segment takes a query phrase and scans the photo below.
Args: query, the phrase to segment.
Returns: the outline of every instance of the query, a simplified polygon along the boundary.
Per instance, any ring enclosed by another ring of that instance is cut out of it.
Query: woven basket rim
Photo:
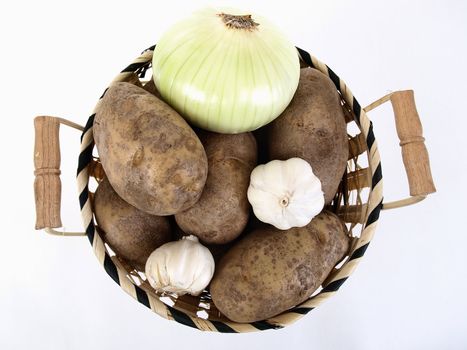
[[[109,276],[126,292],[139,302],[163,317],[191,327],[206,331],[214,331],[228,333],[238,333],[281,328],[298,320],[334,294],[352,273],[363,256],[374,234],[382,205],[382,177],[380,157],[371,122],[365,112],[344,82],[326,65],[304,50],[297,47],[298,54],[302,62],[311,67],[317,69],[328,76],[333,82],[341,96],[352,110],[356,124],[364,135],[367,147],[368,167],[371,172],[371,186],[368,196],[367,209],[360,237],[356,239],[349,253],[349,257],[326,284],[321,291],[295,307],[267,320],[250,323],[239,323],[232,321],[221,321],[210,319],[205,319],[185,312],[175,307],[166,304],[146,291],[128,276],[128,272],[118,259],[110,256],[101,237],[98,233],[94,222],[89,189],[89,182],[90,176],[88,166],[93,160],[94,143],[92,129],[95,113],[99,105],[98,101],[93,113],[88,120],[81,137],[81,147],[78,165],[77,178],[81,211],[83,221],[87,236],[99,261]],[[133,62],[124,69],[120,73],[112,82],[126,81],[130,75],[138,74],[142,78],[150,67],[155,45],[147,49]]]

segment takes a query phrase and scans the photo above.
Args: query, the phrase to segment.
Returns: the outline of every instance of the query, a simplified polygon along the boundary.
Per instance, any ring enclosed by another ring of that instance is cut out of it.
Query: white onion
[[[195,13],[191,17],[176,24],[162,36],[155,49],[153,57],[153,73],[156,86],[164,99],[192,124],[205,129],[222,133],[236,133],[254,130],[268,123],[277,117],[289,104],[298,85],[300,68],[297,50],[276,27],[257,15],[247,16],[244,11],[232,10],[207,9]]]

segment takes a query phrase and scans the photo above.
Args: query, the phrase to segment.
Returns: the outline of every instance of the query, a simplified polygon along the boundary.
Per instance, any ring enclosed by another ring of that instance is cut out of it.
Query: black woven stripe
[[[369,245],[369,243],[367,243],[354,251],[354,253],[350,256],[349,261],[360,258],[363,256]]]
[[[368,132],[368,134],[366,138],[366,142],[367,144],[368,150],[372,150],[371,149],[375,141],[375,137],[373,131],[373,126],[372,122],[370,122],[370,126]]]
[[[326,65],[330,79],[332,80],[338,91],[339,90],[340,92],[340,80],[338,76],[332,71],[332,69],[327,66]]]
[[[360,125],[360,119],[361,107],[359,103],[358,102],[354,96],[353,98],[353,111],[355,115],[358,125]]]
[[[323,289],[320,293],[331,292],[336,292],[347,279],[349,277],[347,277],[331,282],[325,287]]]
[[[298,50],[298,51],[304,62],[308,65],[313,68],[315,68],[315,66],[313,64],[310,54],[304,50],[303,50],[298,47],[295,48]]]
[[[79,175],[82,170],[91,162],[92,158],[92,152],[94,143],[92,142],[91,142],[86,149],[81,152],[79,156],[77,175]],[[87,131],[91,129],[93,125],[95,116],[94,112],[88,119],[81,136],[81,143],[83,140],[83,138]]]
[[[83,209],[88,199],[88,192],[89,194],[88,186],[86,186],[83,190],[79,196],[80,208]]]
[[[100,97],[99,99],[102,99],[105,95],[107,92],[109,88],[106,88],[103,93]]]
[[[382,199],[381,201],[373,210],[370,214],[366,223],[365,226],[368,226],[372,224],[378,220],[379,216],[382,206]]]
[[[138,63],[133,63],[129,65],[123,70],[122,69],[121,73],[131,72],[134,72],[146,65],[149,63],[147,62],[136,62]]]
[[[271,324],[265,321],[259,321],[255,322],[252,322],[251,325],[260,330],[278,329],[282,328],[282,326],[276,325]]]
[[[150,306],[149,299],[146,292],[139,287],[137,286],[135,286],[136,294],[138,302],[139,302],[144,305],[148,308],[150,308]]]
[[[372,177],[372,190],[382,179],[382,174],[381,163],[379,163]]]
[[[168,307],[175,321],[177,322],[193,328],[198,328],[189,316],[182,312],[177,310],[176,309],[172,307]]]
[[[106,253],[105,252],[104,264],[104,268],[110,277],[118,284],[120,284],[119,278],[116,266],[115,265],[108,254]]]
[[[90,223],[86,229],[86,233],[89,240],[92,246],[93,242],[95,233],[95,228],[93,222],[90,222]]]
[[[142,54],[148,51],[154,51],[154,50],[156,46],[157,45],[153,45],[143,51],[141,54]]]
[[[227,325],[222,322],[218,321],[211,321],[212,323],[219,332],[224,333],[239,333]]]
[[[315,308],[300,307],[298,307],[293,309],[290,311],[300,314],[305,315],[309,312],[313,310]]]
[[[95,115],[95,113],[88,118],[88,119],[83,131],[80,139],[82,143],[82,141],[84,136],[89,129],[93,126]]]
[[[77,174],[78,175],[80,174],[82,170],[86,168],[92,160],[92,153],[94,145],[92,141],[80,154],[79,156]]]

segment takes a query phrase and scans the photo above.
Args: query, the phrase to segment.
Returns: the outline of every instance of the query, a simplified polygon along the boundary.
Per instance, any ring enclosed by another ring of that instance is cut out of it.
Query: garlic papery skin
[[[292,158],[284,161],[278,160],[269,161],[269,163],[257,166],[252,172],[250,176],[250,183],[247,194],[249,202],[252,205],[255,216],[261,221],[272,225],[281,230],[285,230],[295,227],[301,227],[305,226],[318,214],[322,211],[325,202],[320,180],[313,172],[311,165],[306,161],[300,158]]]
[[[159,40],[154,50],[152,63],[154,82],[163,99],[174,108],[190,123],[201,128],[220,133],[239,133],[254,130],[268,123],[280,115],[290,102],[297,88],[300,74],[299,56],[296,48],[274,25],[258,15],[234,9],[210,9],[197,11],[190,17],[174,25]]]
[[[215,268],[215,263],[211,252],[201,244],[196,236],[191,235],[182,238],[181,240],[167,243],[156,249],[149,257],[146,263],[145,272],[148,281],[153,288],[158,292],[167,292],[174,293],[180,296],[185,294],[198,295],[207,287],[213,276]]]

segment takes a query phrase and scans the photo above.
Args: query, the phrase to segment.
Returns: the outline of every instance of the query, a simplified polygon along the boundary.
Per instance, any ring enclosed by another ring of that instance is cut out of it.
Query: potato
[[[200,243],[207,248],[208,248],[212,255],[216,264],[218,263],[221,258],[231,247],[234,243],[235,242],[230,242],[226,244],[209,244],[202,242]],[[186,236],[187,236],[191,235],[184,232],[174,223],[173,226],[174,227],[173,234],[173,239],[175,240],[179,240]]]
[[[275,159],[284,160],[294,157],[302,158],[309,162],[315,174],[321,181],[326,204],[330,203],[337,190],[348,160],[348,139],[346,129],[346,124],[339,96],[334,84],[327,76],[315,69],[309,68],[300,69],[300,78],[297,90],[291,102],[284,112],[268,126],[268,142],[269,156],[271,160]]]
[[[143,89],[128,83],[115,83],[107,91],[101,101],[95,117],[93,129],[94,137],[102,165],[113,188],[125,201],[141,210],[154,215],[170,215],[193,206],[201,195],[207,176],[207,158],[200,140],[183,118],[164,102]]]
[[[160,99],[162,100],[162,97],[157,89],[157,88],[155,85],[153,78],[150,79],[143,87],[145,90],[154,95]]]
[[[231,241],[241,234],[248,221],[250,207],[247,198],[247,191],[249,184],[250,174],[256,163],[257,153],[256,141],[251,133],[233,134],[220,134],[201,131],[199,135],[204,146],[208,159],[208,174],[207,181],[200,199],[196,204],[187,210],[178,213],[174,216],[178,225],[185,233],[196,235],[205,243],[218,244],[224,244]]]
[[[342,221],[334,213],[323,211],[306,226],[301,228],[295,228],[285,231],[279,230],[269,226],[258,229],[250,233],[242,239],[227,252],[216,266],[216,271],[210,285],[210,292],[214,303],[219,310],[230,319],[236,322],[252,322],[269,318],[278,314],[306,300],[322,283],[336,264],[342,259],[349,247],[349,240],[346,229]]]
[[[94,209],[97,222],[103,232],[103,239],[108,243],[118,256],[122,258],[139,270],[144,271],[146,261],[150,254],[157,248],[171,239],[171,228],[167,217],[156,216],[148,214],[139,210],[127,203],[116,194],[106,177],[99,185],[94,196]]]

